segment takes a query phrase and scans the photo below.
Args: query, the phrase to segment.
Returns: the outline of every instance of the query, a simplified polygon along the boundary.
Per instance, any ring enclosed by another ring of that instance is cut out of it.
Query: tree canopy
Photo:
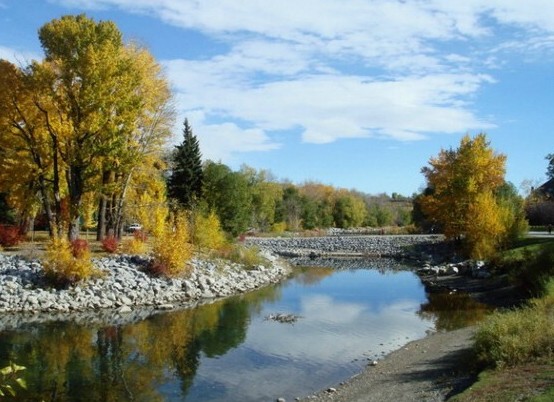
[[[187,119],[185,118],[183,130],[184,138],[182,143],[176,146],[172,158],[172,166],[171,175],[168,181],[168,192],[170,197],[175,200],[182,208],[191,209],[199,200],[202,194],[203,179],[203,175],[201,154],[197,137],[193,133],[192,129]]]
[[[485,134],[480,134],[472,138],[467,135],[462,138],[460,145],[457,149],[441,150],[438,156],[430,159],[429,166],[422,169],[428,184],[428,191],[418,199],[421,209],[428,218],[442,229],[447,238],[455,238],[462,241],[468,254],[476,258],[485,258],[490,256],[506,239],[515,223],[516,215],[507,202],[501,202],[507,198],[502,198],[499,191],[505,183],[504,179],[506,156],[495,152],[490,146]]]
[[[103,236],[108,222],[112,230],[120,230],[125,196],[133,171],[147,158],[152,158],[168,135],[172,117],[169,87],[159,66],[147,51],[136,46],[123,43],[121,32],[112,21],[97,22],[83,15],[68,15],[51,21],[39,29],[39,37],[45,56],[43,61],[34,61],[28,68],[19,68],[2,59],[0,66],[3,72],[0,87],[8,89],[3,96],[0,120],[5,151],[0,156],[4,165],[15,171],[26,172],[20,180],[0,180],[0,189],[21,200],[41,200],[41,205],[48,217],[50,231],[58,230],[68,225],[71,238],[77,238],[87,193],[93,193],[92,200],[99,200],[99,234]]]

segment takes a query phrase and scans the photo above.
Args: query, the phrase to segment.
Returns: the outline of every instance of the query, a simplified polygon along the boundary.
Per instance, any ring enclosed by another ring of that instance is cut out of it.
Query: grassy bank
[[[474,352],[476,364],[481,371],[475,384],[462,393],[452,398],[454,402],[519,401],[530,401],[535,402],[554,401],[554,242],[541,239],[525,239],[522,243],[499,258],[497,269],[506,270],[517,284],[523,287],[533,297],[521,308],[492,314],[482,323],[475,336]]]

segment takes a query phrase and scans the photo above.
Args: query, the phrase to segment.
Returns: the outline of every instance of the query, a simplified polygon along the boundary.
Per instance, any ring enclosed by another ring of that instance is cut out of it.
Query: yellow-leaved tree
[[[495,152],[490,146],[485,134],[480,134],[472,138],[468,134],[462,138],[460,145],[456,150],[441,150],[438,156],[430,159],[429,166],[421,169],[427,180],[428,190],[420,200],[422,210],[429,220],[441,229],[448,239],[457,239],[461,241],[467,254],[473,258],[489,258],[506,239],[507,232],[514,226],[508,210],[496,194],[504,184],[506,156]]]
[[[149,271],[154,275],[161,275],[171,277],[190,274],[190,266],[187,264],[193,253],[193,246],[190,241],[189,225],[187,217],[184,212],[178,211],[166,222],[160,235],[155,238],[152,255],[154,257],[149,266]]]
[[[226,241],[225,235],[221,227],[219,219],[215,212],[212,211],[206,214],[200,213],[196,213],[194,217],[193,237],[194,245],[201,249],[214,250],[219,250],[225,245]]]

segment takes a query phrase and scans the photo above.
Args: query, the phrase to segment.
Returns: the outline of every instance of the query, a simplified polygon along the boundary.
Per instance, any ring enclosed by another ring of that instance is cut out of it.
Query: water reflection
[[[423,287],[416,276],[409,272],[395,272],[384,275],[375,270],[363,269],[339,272],[322,268],[301,269],[295,278],[285,283],[241,296],[192,309],[154,315],[137,323],[124,325],[79,325],[68,322],[54,322],[32,325],[0,333],[0,368],[11,360],[28,367],[26,374],[29,390],[18,393],[18,400],[71,401],[118,401],[125,400],[148,401],[255,401],[302,396],[347,378],[359,371],[367,363],[359,356],[374,359],[401,346],[410,340],[422,337],[433,326],[434,316],[417,312],[426,299]],[[268,314],[277,312],[293,313],[301,317],[293,326],[264,319]]]
[[[452,330],[476,324],[481,321],[487,314],[491,312],[491,308],[484,304],[477,302],[466,293],[462,292],[442,292],[438,293],[431,293],[428,297],[428,301],[422,304],[418,313],[422,317],[435,320],[435,326],[436,330]]]

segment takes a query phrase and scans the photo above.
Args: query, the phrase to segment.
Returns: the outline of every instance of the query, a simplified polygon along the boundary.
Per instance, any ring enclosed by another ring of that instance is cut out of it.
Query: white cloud
[[[177,101],[185,113],[189,110],[203,110],[208,115],[248,122],[256,129],[267,132],[297,129],[301,134],[304,141],[314,143],[329,143],[341,138],[369,137],[375,136],[406,140],[422,139],[425,134],[463,132],[474,129],[484,129],[492,127],[491,123],[475,116],[468,107],[467,98],[476,93],[482,84],[492,81],[487,75],[463,74],[440,74],[425,76],[414,76],[376,81],[366,77],[324,73],[271,81],[266,83],[249,82],[247,71],[243,71],[243,65],[237,66],[235,58],[218,57],[212,60],[204,61],[175,60],[166,62],[167,72],[179,96]],[[235,132],[236,126],[218,126],[222,137],[226,131],[230,136],[241,137]]]
[[[192,128],[199,141],[202,152],[203,159],[215,161],[225,161],[228,163],[233,160],[237,153],[260,151],[268,151],[280,148],[281,144],[270,139],[264,131],[259,129],[255,129],[243,128],[236,124],[231,122],[219,123],[211,123],[207,120],[204,112],[200,110],[185,110],[179,112],[178,127],[174,131],[180,134],[173,139],[176,144],[182,142],[182,123],[185,117],[189,120]]]
[[[309,143],[328,143],[345,138],[375,137],[407,141],[419,140],[434,134],[467,132],[489,129],[495,125],[472,111],[472,100],[484,86],[495,81],[483,72],[503,63],[501,49],[524,51],[554,47],[554,3],[549,0],[476,0],[454,1],[432,0],[410,1],[378,0],[316,0],[265,2],[254,0],[157,0],[100,0],[93,2],[78,0],[57,0],[61,4],[82,7],[118,8],[128,12],[146,14],[178,27],[196,30],[227,44],[229,50],[205,60],[174,59],[164,62],[176,92],[179,111],[184,116],[197,115],[194,127],[199,136],[206,157],[227,161],[237,152],[266,151],[279,148],[281,144],[272,138],[275,132],[289,131]],[[496,36],[497,31],[511,27],[512,37]]]
[[[36,60],[42,58],[33,52],[23,51],[0,45],[0,59],[5,59],[18,66],[22,66],[23,67],[28,65],[32,60]]]

